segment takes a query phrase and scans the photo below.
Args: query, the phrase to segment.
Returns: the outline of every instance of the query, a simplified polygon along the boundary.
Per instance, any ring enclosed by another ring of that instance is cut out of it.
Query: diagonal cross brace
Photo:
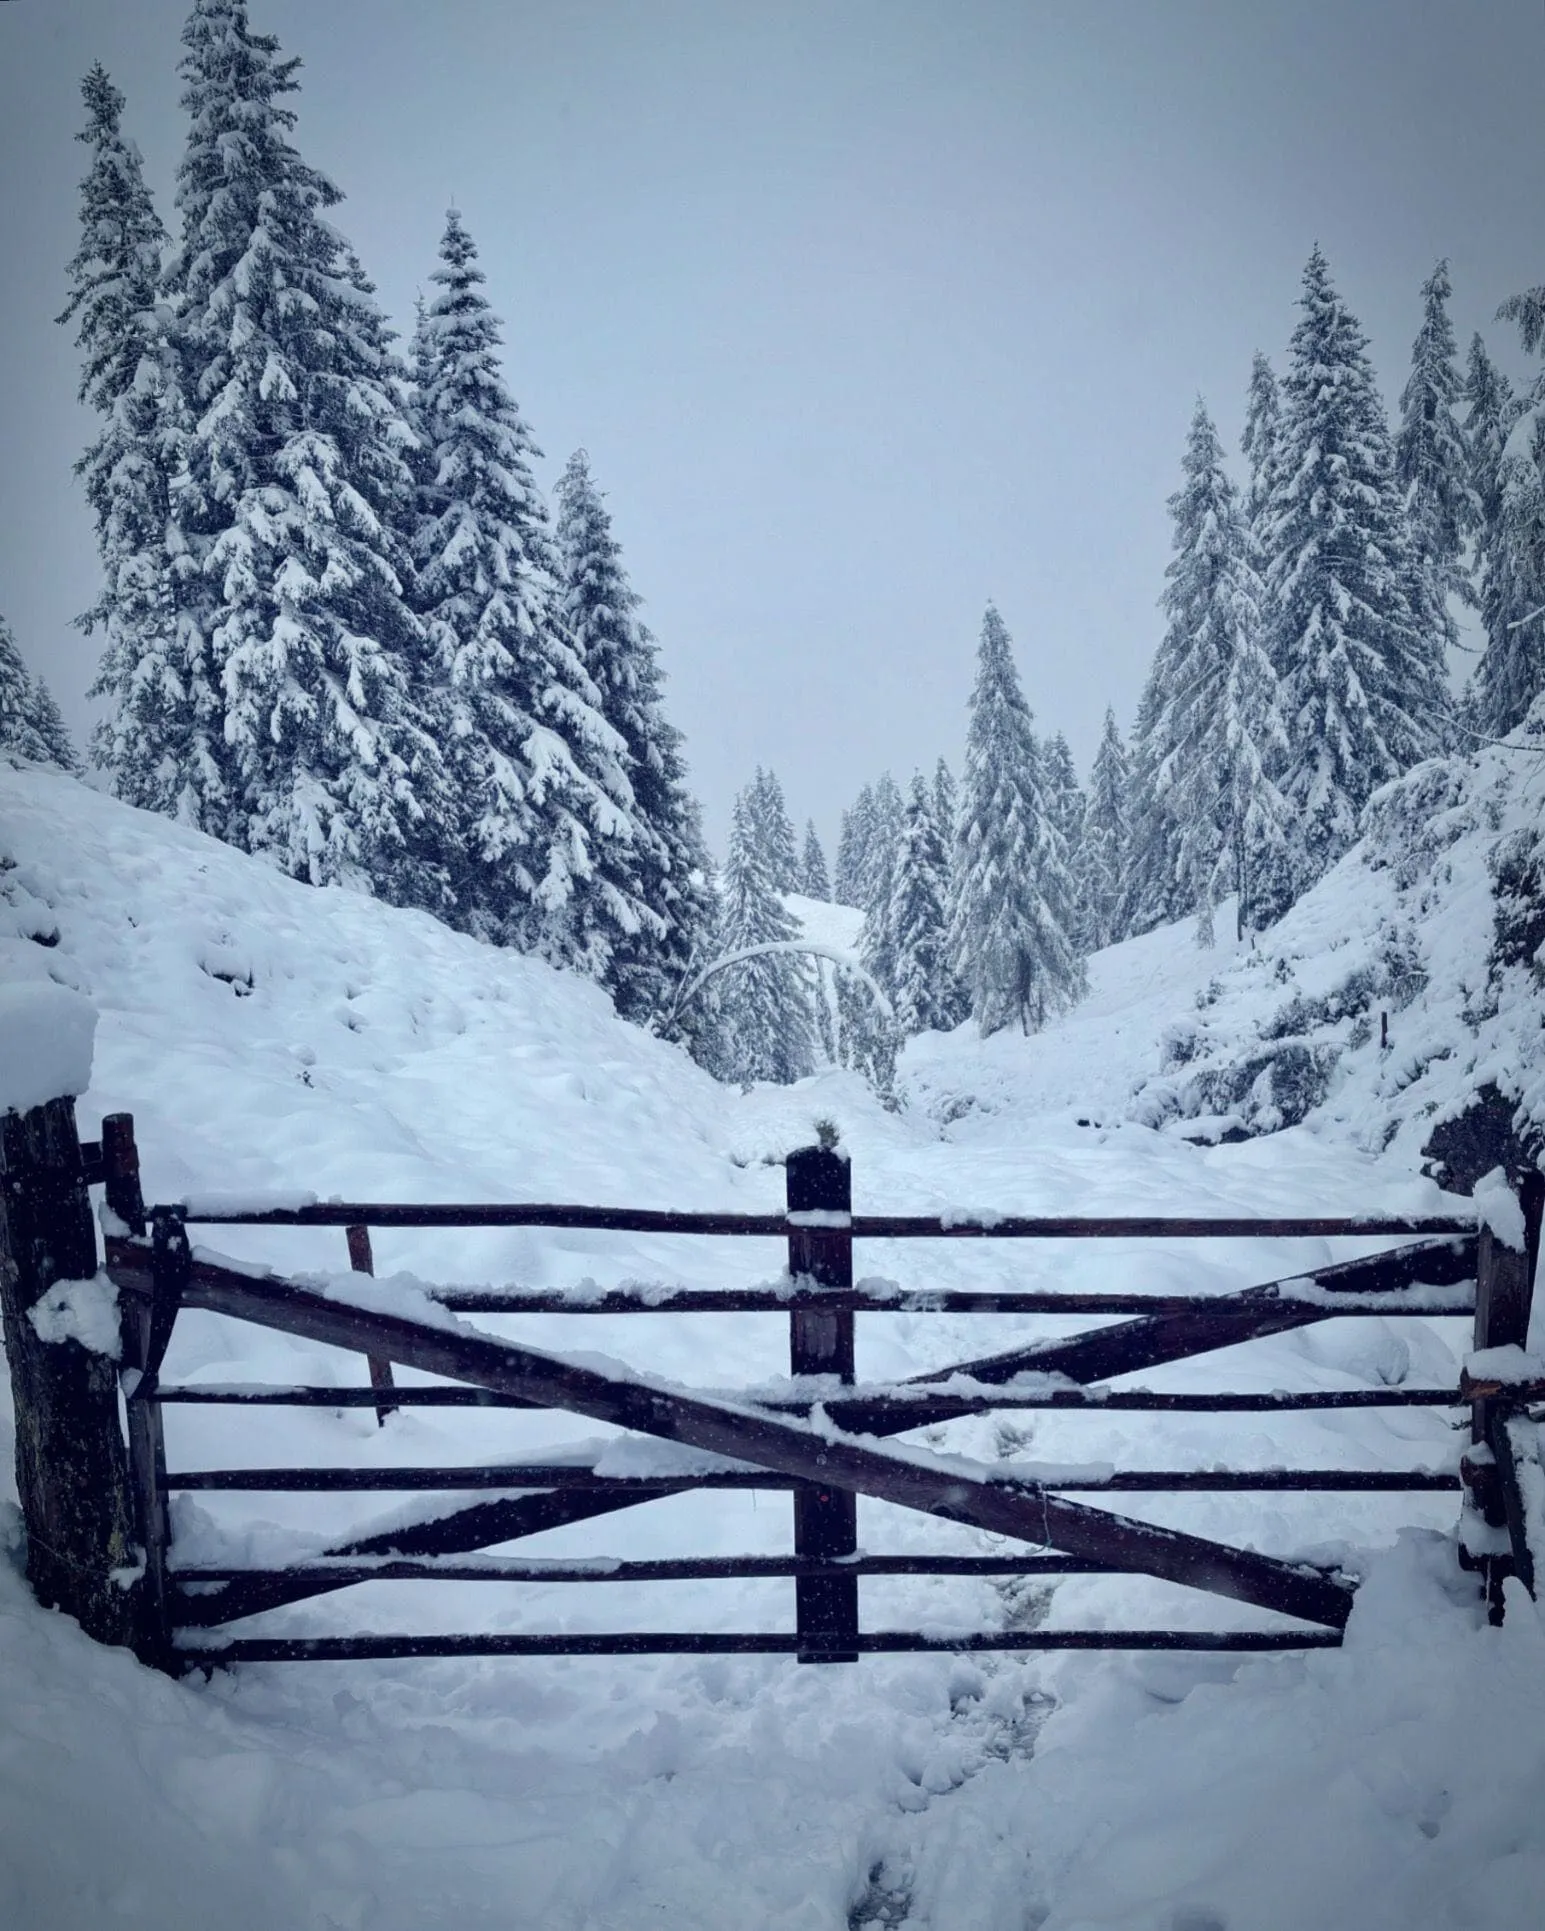
[[[376,1354],[407,1366],[528,1398],[534,1402],[809,1480],[829,1484],[1078,1556],[1092,1558],[1338,1629],[1346,1623],[1353,1595],[1348,1586],[1322,1573],[1068,1501],[1030,1483],[995,1477],[979,1463],[943,1460],[921,1450],[884,1448],[850,1438],[819,1416],[807,1422],[704,1397],[455,1327],[352,1306],[290,1283],[280,1296],[250,1276],[206,1264],[197,1268],[188,1303],[328,1344]]]
[[[1130,1319],[1060,1339],[1035,1342],[1023,1348],[938,1369],[911,1378],[911,1385],[922,1386],[959,1376],[982,1383],[1004,1383],[1025,1372],[1060,1374],[1084,1385],[1316,1323],[1337,1314],[1335,1306],[1282,1305],[1284,1289],[1300,1296],[1306,1287],[1336,1294],[1386,1292],[1415,1285],[1448,1286],[1475,1279],[1477,1242],[1473,1236],[1423,1241],[1395,1251],[1344,1262],[1218,1297],[1215,1308]],[[942,1395],[901,1426],[912,1428],[954,1418],[970,1410]],[[843,1425],[861,1429],[868,1419],[860,1396],[829,1403],[829,1413]]]
[[[1285,1289],[1301,1295],[1305,1287],[1340,1294],[1390,1291],[1416,1284],[1449,1286],[1474,1279],[1476,1237],[1433,1239],[1219,1297],[1215,1311],[1142,1317],[914,1377],[919,1387],[960,1373],[983,1383],[1003,1382],[1028,1369],[1087,1383],[1312,1323],[1336,1311],[1283,1307],[1280,1297]],[[411,1555],[463,1553],[684,1492],[691,1484],[665,1483],[652,1495],[613,1496],[559,1491],[484,1503],[340,1544],[332,1555],[396,1553]],[[188,1598],[180,1612],[188,1623],[222,1623],[324,1592],[323,1585],[255,1577],[214,1594]],[[909,1404],[905,1419],[876,1401],[865,1413],[862,1397],[836,1398],[827,1413],[841,1425],[884,1435],[959,1416],[964,1405],[943,1394],[925,1409]],[[136,1247],[114,1241],[109,1250],[115,1273],[127,1282],[144,1266]],[[196,1263],[196,1274],[209,1272],[209,1263]]]

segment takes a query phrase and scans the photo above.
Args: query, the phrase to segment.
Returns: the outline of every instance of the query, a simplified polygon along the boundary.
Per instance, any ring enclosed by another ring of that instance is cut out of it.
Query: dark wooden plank
[[[59,1281],[91,1279],[98,1267],[95,1223],[81,1158],[73,1099],[64,1096],[23,1112],[0,1112],[0,1323],[15,1410],[15,1473],[26,1537],[26,1576],[39,1602],[75,1617],[88,1633],[107,1644],[139,1642],[140,1592],[122,1585],[136,1565],[132,1480],[120,1433],[116,1363],[72,1338],[45,1341],[29,1317]]]
[[[980,1557],[911,1555],[850,1557],[840,1562],[799,1556],[691,1558],[597,1562],[593,1559],[525,1561],[490,1556],[466,1562],[385,1558],[371,1563],[324,1559],[269,1571],[238,1567],[197,1565],[175,1571],[172,1580],[179,1585],[261,1579],[324,1584],[328,1589],[377,1581],[473,1581],[569,1584],[717,1579],[778,1579],[837,1575],[969,1577],[1121,1573],[1112,1565],[1057,1555],[1021,1555]]]
[[[501,1463],[463,1466],[443,1465],[392,1468],[319,1468],[283,1467],[173,1471],[167,1479],[172,1490],[195,1491],[340,1493],[505,1490],[585,1487],[619,1496],[634,1494],[649,1500],[666,1488],[790,1491],[799,1485],[796,1477],[759,1470],[725,1470],[678,1478],[676,1482],[600,1475],[584,1464]]]
[[[100,1141],[81,1141],[80,1147],[82,1182],[89,1187],[100,1184],[104,1177],[102,1147]]]
[[[624,1498],[654,1499],[667,1483],[601,1474],[585,1464],[504,1463],[370,1468],[267,1467],[173,1471],[164,1478],[171,1491],[307,1493],[340,1493],[560,1489],[585,1489]],[[1132,1470],[1046,1480],[1036,1484],[1052,1492],[1393,1492],[1459,1489],[1460,1470],[1364,1470],[1271,1468],[1256,1470]],[[678,1479],[681,1489],[799,1492],[803,1485],[793,1476],[762,1470],[715,1470]],[[815,1556],[847,1556],[845,1551],[800,1551]]]
[[[229,1209],[194,1198],[181,1204],[190,1223],[345,1227],[353,1222],[376,1227],[542,1226],[552,1228],[785,1238],[790,1229],[784,1214],[690,1212],[548,1203],[318,1203],[297,1207]],[[1406,1215],[1263,1217],[1157,1217],[983,1216],[979,1221],[908,1215],[854,1215],[851,1228],[854,1238],[1053,1238],[1057,1239],[1390,1236],[1474,1233],[1474,1216]]]
[[[355,1223],[345,1229],[351,1270],[364,1275],[374,1277],[374,1261],[369,1226]],[[367,1359],[367,1368],[372,1390],[388,1393],[393,1387],[393,1374],[390,1362],[370,1355]],[[391,1404],[378,1402],[376,1408],[378,1426],[383,1426],[395,1409]]]
[[[621,1501],[605,1490],[540,1491],[472,1505],[431,1519],[344,1540],[328,1551],[330,1556],[447,1555],[490,1547],[677,1494],[682,1489],[663,1485],[652,1493],[634,1493]],[[180,1613],[183,1624],[213,1627],[328,1592],[342,1585],[331,1582],[300,1583],[276,1573],[271,1579],[255,1577],[183,1603]]]
[[[814,1307],[850,1312],[976,1313],[1084,1316],[1208,1314],[1220,1318],[1253,1319],[1253,1310],[1217,1306],[1231,1296],[1092,1292],[930,1289],[864,1283],[847,1290],[830,1290],[819,1295],[772,1286],[735,1289],[665,1289],[652,1285],[624,1285],[594,1293],[574,1290],[435,1286],[427,1289],[433,1301],[453,1312],[517,1315],[558,1313],[575,1315],[756,1313],[780,1315]],[[1277,1287],[1277,1306],[1301,1309],[1312,1318],[1473,1317],[1474,1292],[1458,1293],[1440,1302],[1399,1303],[1404,1289],[1373,1290],[1346,1306],[1331,1307],[1309,1294],[1295,1295],[1287,1282]]]
[[[1073,1387],[1041,1393],[987,1391],[964,1412],[988,1412],[1000,1409],[1093,1409],[1142,1412],[1253,1413],[1319,1409],[1420,1406],[1458,1407],[1471,1399],[1468,1390],[1425,1387],[1219,1395]],[[198,1384],[157,1387],[155,1398],[166,1403],[266,1407],[373,1408],[378,1395],[368,1387],[257,1388]],[[530,1409],[538,1405],[525,1399],[467,1385],[397,1385],[392,1396],[397,1406],[504,1408]],[[896,1397],[884,1410],[877,1432],[902,1433],[918,1424],[919,1405]],[[760,1404],[773,1413],[808,1414],[813,1403],[806,1397],[766,1398]]]
[[[1281,1290],[1317,1288],[1339,1295],[1387,1291],[1417,1284],[1442,1287],[1467,1278],[1474,1264],[1474,1240],[1438,1240],[1331,1266],[1220,1297],[1204,1310],[1146,1317],[934,1370],[913,1379],[919,1389],[958,1376],[985,1383],[1005,1382],[1025,1373],[1056,1374],[1084,1384],[1143,1370],[1217,1348],[1294,1329],[1327,1318],[1328,1309],[1283,1304]],[[864,1433],[887,1424],[884,1410],[838,1399],[828,1409],[840,1426]],[[929,1425],[981,1410],[969,1398],[938,1397],[911,1426]]]
[[[1073,1554],[1093,1557],[1311,1621],[1341,1627],[1350,1611],[1351,1589],[1338,1580],[1254,1554],[1095,1509],[1013,1480],[964,1478],[947,1465],[838,1437],[761,1409],[721,1402],[486,1336],[442,1329],[405,1316],[359,1310],[293,1283],[282,1285],[205,1264],[196,1270],[189,1303],[332,1345],[378,1354],[420,1370],[496,1388],[617,1426],[860,1493]]]
[[[1472,1401],[1471,1440],[1486,1453],[1467,1457],[1463,1463],[1470,1488],[1470,1506],[1492,1532],[1507,1529],[1509,1547],[1506,1553],[1485,1552],[1475,1558],[1492,1624],[1503,1622],[1504,1586],[1508,1574],[1520,1574],[1533,1594],[1533,1566],[1512,1443],[1505,1421],[1521,1399],[1518,1390],[1502,1395],[1484,1395]],[[1509,1346],[1523,1347],[1527,1341],[1545,1208],[1545,1177],[1536,1172],[1525,1176],[1519,1190],[1525,1230],[1524,1250],[1509,1249],[1487,1226],[1480,1229],[1474,1338],[1476,1351]]]
[[[247,1638],[217,1643],[184,1645],[182,1655],[191,1667],[225,1667],[244,1662],[393,1660],[434,1657],[755,1654],[798,1654],[801,1639],[794,1633],[650,1632],[593,1634],[372,1635],[351,1637]],[[1265,1631],[1067,1630],[973,1632],[947,1637],[904,1631],[859,1632],[853,1644],[862,1654],[941,1652],[1156,1650],[1253,1653],[1340,1647],[1341,1630]]]
[[[835,1147],[818,1145],[792,1151],[786,1159],[786,1203],[789,1217],[788,1268],[790,1280],[819,1294],[852,1288],[851,1173],[848,1156]],[[796,1580],[796,1629],[805,1642],[798,1660],[818,1663],[857,1661],[849,1640],[858,1630],[857,1576],[803,1575]],[[793,1493],[795,1554],[802,1557],[835,1558],[852,1555],[857,1547],[857,1498],[852,1492],[827,1485],[800,1484]],[[790,1370],[793,1375],[833,1376],[846,1385],[854,1383],[854,1313],[812,1306],[790,1313]]]
[[[130,1236],[142,1236],[148,1220],[142,1192],[140,1165],[132,1114],[116,1113],[104,1117],[102,1128],[103,1175],[107,1207]]]

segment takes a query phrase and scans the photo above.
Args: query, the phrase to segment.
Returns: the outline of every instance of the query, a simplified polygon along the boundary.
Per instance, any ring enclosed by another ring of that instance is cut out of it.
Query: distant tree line
[[[1166,621],[1127,742],[1109,710],[1085,789],[1062,734],[1037,739],[998,611],[985,616],[960,786],[943,763],[903,794],[888,773],[864,788],[843,816],[831,891],[864,913],[862,961],[891,997],[896,1027],[878,1026],[871,1003],[839,987],[836,1057],[882,1076],[898,1037],[974,1019],[984,1035],[1014,1023],[1029,1031],[1080,996],[1089,952],[1192,915],[1202,942],[1212,943],[1215,908],[1232,898],[1240,934],[1268,927],[1350,848],[1371,793],[1425,758],[1464,750],[1519,727],[1545,688],[1545,375],[1519,399],[1476,335],[1463,374],[1449,317],[1450,277],[1441,262],[1421,289],[1422,317],[1392,434],[1361,333],[1317,246],[1308,262],[1283,380],[1258,353],[1248,387],[1242,485],[1232,480],[1206,404],[1196,403],[1171,509],[1174,539],[1160,606]],[[781,1012],[801,1011],[794,1037],[809,1039],[813,977],[784,959],[762,971],[759,1026],[778,1038]],[[1461,642],[1459,611],[1477,611],[1482,637],[1476,668],[1457,700],[1450,697],[1446,652]],[[735,864],[752,873],[770,780],[761,773],[737,818]],[[1545,288],[1505,304],[1531,353],[1545,345]],[[721,992],[721,1022],[733,1031],[740,989]]]

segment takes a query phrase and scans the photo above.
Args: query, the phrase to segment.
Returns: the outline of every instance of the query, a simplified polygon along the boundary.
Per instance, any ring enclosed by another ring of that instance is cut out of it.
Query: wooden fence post
[[[135,1543],[130,1474],[120,1423],[115,1362],[73,1336],[45,1341],[31,1316],[57,1281],[90,1281],[98,1272],[97,1244],[72,1099],[63,1098],[0,1118],[0,1306],[16,1411],[16,1478],[27,1534],[27,1577],[39,1602],[74,1616],[89,1635],[107,1644],[131,1643],[137,1634],[139,1592],[134,1587]]]
[[[364,1224],[353,1224],[346,1228],[346,1238],[352,1271],[374,1277],[373,1251],[369,1227]],[[371,1388],[384,1393],[394,1389],[393,1369],[390,1361],[374,1356],[366,1356]],[[378,1426],[383,1426],[387,1418],[398,1410],[390,1402],[376,1405]]]
[[[1507,1426],[1513,1404],[1504,1397],[1486,1397],[1472,1402],[1471,1450],[1461,1463],[1472,1505],[1486,1525],[1488,1547],[1467,1564],[1480,1571],[1493,1625],[1503,1621],[1505,1578],[1518,1574],[1533,1594],[1534,1582],[1515,1461]],[[1525,1224],[1525,1245],[1522,1253],[1506,1246],[1484,1224],[1479,1232],[1474,1350],[1526,1345],[1545,1208],[1545,1175],[1532,1171],[1523,1176],[1519,1189]]]
[[[803,1289],[852,1287],[851,1172],[848,1156],[835,1148],[817,1145],[790,1152],[786,1164],[789,1274]],[[857,1576],[808,1576],[795,1579],[798,1661],[820,1663],[858,1661]],[[794,1490],[794,1547],[796,1555],[827,1558],[853,1555],[857,1550],[856,1497],[852,1492],[807,1485]],[[833,1375],[850,1386],[854,1379],[854,1314],[849,1310],[805,1310],[791,1313],[790,1364],[793,1375]]]
[[[162,1405],[154,1397],[155,1384],[192,1258],[181,1222],[158,1220],[152,1232],[152,1296],[121,1309],[124,1364],[135,1377],[126,1406],[130,1468],[134,1486],[135,1516],[145,1568],[141,1589],[141,1609],[136,1646],[142,1661],[169,1671],[174,1670],[167,1575],[170,1535]],[[107,1207],[131,1236],[142,1238],[148,1229],[132,1115],[116,1114],[103,1118],[102,1158]]]

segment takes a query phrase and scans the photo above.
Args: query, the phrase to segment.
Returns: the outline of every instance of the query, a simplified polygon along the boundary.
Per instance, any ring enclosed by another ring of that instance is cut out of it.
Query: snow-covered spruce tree
[[[1076,875],[1080,840],[1085,809],[1085,796],[1078,782],[1075,763],[1065,735],[1059,730],[1042,747],[1043,788],[1049,813],[1063,841],[1064,857],[1071,874]]]
[[[904,808],[888,906],[885,913],[885,952],[890,972],[889,991],[899,1029],[905,1037],[930,1029],[946,1030],[958,1020],[948,948],[947,859],[930,789],[920,773],[912,781]]]
[[[966,756],[957,810],[956,895],[950,939],[951,959],[970,996],[972,1013],[984,1037],[1016,1021],[1027,1033],[1084,991],[1084,972],[1069,935],[1071,890],[1059,836],[1045,805],[1031,715],[1014,666],[1009,635],[996,609],[989,604],[982,627],[977,676],[970,703]]]
[[[1271,622],[1270,656],[1281,683],[1281,710],[1289,745],[1278,783],[1300,829],[1301,889],[1313,883],[1356,839],[1361,808],[1372,791],[1439,747],[1447,703],[1442,637],[1423,630],[1409,600],[1409,547],[1387,426],[1360,327],[1332,284],[1324,255],[1316,245],[1308,262],[1285,382],[1276,481],[1265,523]]]
[[[801,868],[793,825],[788,813],[783,790],[775,772],[758,767],[750,791],[752,807],[756,814],[759,828],[758,834],[765,852],[774,888],[780,892],[800,891]]]
[[[1157,735],[1166,696],[1156,677],[1157,656],[1141,693],[1128,752],[1128,857],[1115,919],[1115,938],[1135,937],[1187,915],[1192,907],[1179,869],[1179,831],[1160,793],[1158,782],[1159,742]]]
[[[890,936],[888,914],[904,815],[901,793],[889,771],[885,771],[872,788],[869,834],[863,853],[858,885],[865,922],[862,942],[866,964],[882,988],[893,984],[893,963],[889,949]]]
[[[1176,829],[1175,866],[1204,943],[1212,943],[1212,907],[1231,892],[1238,892],[1240,930],[1272,922],[1292,899],[1287,811],[1269,773],[1287,751],[1276,707],[1276,680],[1262,645],[1259,584],[1235,488],[1224,471],[1221,444],[1205,407],[1199,399],[1190,425],[1181,488],[1168,501],[1175,529],[1162,606],[1168,620],[1149,681],[1160,699],[1147,737],[1156,797]]]
[[[948,857],[953,847],[955,820],[957,805],[957,788],[955,778],[945,758],[941,756],[936,762],[933,780],[933,804],[935,820]]]
[[[812,1072],[815,1062],[814,1025],[809,977],[798,955],[774,952],[727,968],[718,978],[724,1056],[721,1077],[744,1084],[759,1080],[788,1084]],[[776,857],[764,838],[766,821],[755,784],[736,796],[727,862],[723,873],[718,955],[725,958],[747,947],[791,941],[799,936],[797,923],[783,904],[774,876]]]
[[[627,577],[604,499],[592,480],[585,451],[577,451],[558,485],[557,541],[563,587],[562,615],[599,697],[601,715],[621,740],[633,802],[631,839],[598,839],[597,871],[638,908],[635,930],[617,938],[604,979],[624,1017],[661,1026],[693,961],[702,964],[715,916],[711,876],[698,805],[689,788],[680,735],[665,717],[657,642],[636,614],[641,604]]]
[[[1112,709],[1107,707],[1101,739],[1091,771],[1074,879],[1079,922],[1075,948],[1085,955],[1114,943],[1121,936],[1118,921],[1123,885],[1129,858],[1129,778],[1127,756]]]
[[[842,812],[832,885],[834,902],[862,910],[862,878],[868,845],[873,829],[874,810],[873,787],[865,783],[852,806]]]
[[[801,865],[799,890],[806,896],[816,900],[829,901],[833,895],[823,848],[813,820],[807,820]]]
[[[1470,475],[1468,452],[1454,410],[1463,388],[1457,365],[1457,348],[1447,306],[1451,293],[1446,261],[1439,262],[1422,288],[1423,320],[1413,346],[1411,371],[1400,399],[1401,416],[1395,447],[1397,477],[1404,491],[1415,587],[1413,601],[1423,625],[1440,633],[1446,649],[1459,643],[1459,627],[1450,600],[1473,608],[1478,601],[1465,557],[1466,543],[1480,521],[1480,507]]]
[[[72,774],[79,772],[79,760],[57,707],[43,680],[28,674],[6,619],[0,614],[0,747],[33,761],[53,765]]]
[[[956,849],[957,783],[947,761],[941,755],[936,762],[933,778],[932,797],[935,823],[939,833],[944,859],[942,878],[946,931],[952,929],[955,915],[956,891],[955,853]],[[963,1022],[970,1015],[970,999],[946,948],[945,969],[942,991],[948,1013],[948,1025],[952,1027]]]
[[[351,882],[395,903],[445,907],[443,854],[453,839],[439,752],[419,695],[428,678],[424,632],[403,597],[408,563],[397,533],[409,518],[411,479],[402,452],[409,440],[386,347],[390,336],[355,257],[325,215],[342,197],[291,145],[296,61],[280,59],[275,38],[250,31],[245,0],[198,0],[184,30],[183,100],[191,125],[177,180],[182,237],[167,271],[182,389],[197,420],[172,487],[170,530],[184,658],[202,689],[217,690],[224,717],[200,718],[199,757],[188,761],[186,809],[203,827],[313,883]]]
[[[68,266],[69,298],[58,322],[74,324],[83,362],[78,397],[100,417],[99,430],[75,466],[92,513],[104,577],[96,603],[76,621],[83,630],[103,636],[103,652],[92,694],[109,700],[110,710],[93,735],[92,758],[109,772],[115,795],[143,808],[198,817],[193,800],[214,775],[199,769],[218,756],[209,738],[219,712],[218,696],[183,654],[167,535],[168,476],[180,466],[187,425],[157,290],[167,237],[143,178],[140,152],[121,130],[124,98],[98,63],[81,83],[87,123],[78,136],[92,159],[81,185],[81,244]]]
[[[1264,521],[1277,481],[1277,451],[1281,418],[1281,401],[1279,385],[1268,358],[1259,351],[1254,355],[1240,447],[1247,464],[1247,481],[1243,514],[1253,542],[1259,542],[1264,530]],[[1264,575],[1265,565],[1260,554],[1253,559]]]
[[[1522,401],[1509,398],[1504,378],[1485,362],[1478,371],[1472,355],[1471,444],[1483,508],[1482,551],[1482,614],[1488,639],[1475,678],[1478,709],[1486,730],[1499,735],[1516,728],[1545,684],[1545,376],[1540,376]],[[1545,288],[1536,288],[1505,303],[1498,314],[1518,322],[1526,352],[1533,353],[1545,345]],[[1489,452],[1500,443],[1493,467]]]

